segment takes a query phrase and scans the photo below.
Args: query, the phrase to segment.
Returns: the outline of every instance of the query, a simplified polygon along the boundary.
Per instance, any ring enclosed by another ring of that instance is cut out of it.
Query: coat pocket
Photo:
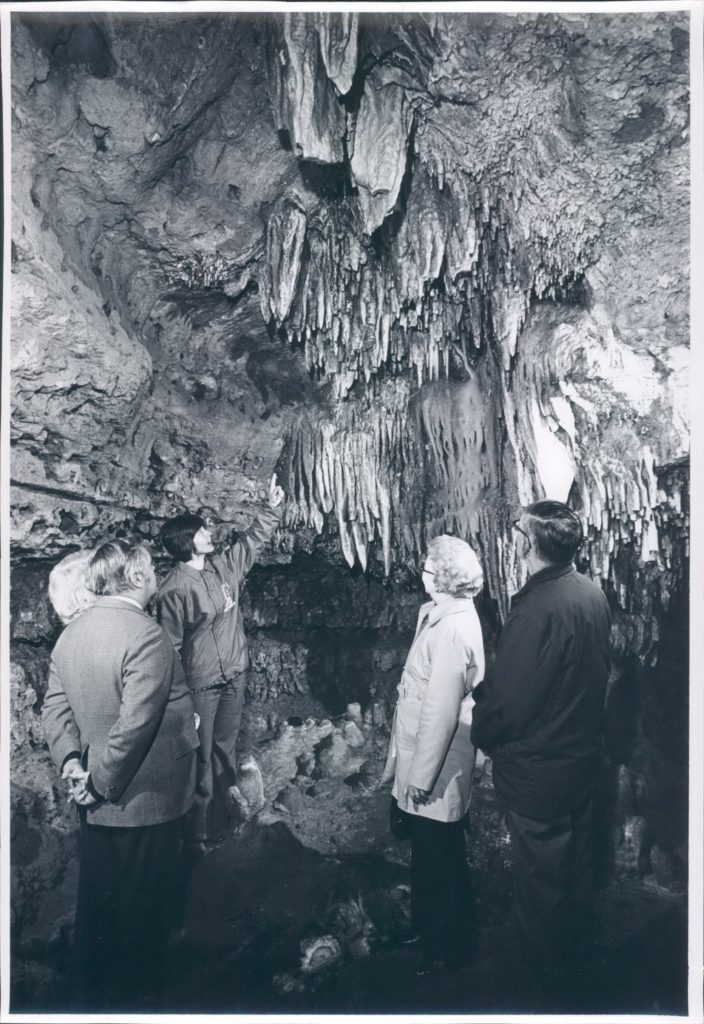
[[[415,745],[419,727],[422,702],[419,698],[412,698],[407,696],[397,705],[396,734],[398,746],[404,748]]]
[[[173,758],[177,759],[185,756],[198,748],[200,743],[197,733],[194,726],[192,733],[178,735],[170,738],[170,747]]]

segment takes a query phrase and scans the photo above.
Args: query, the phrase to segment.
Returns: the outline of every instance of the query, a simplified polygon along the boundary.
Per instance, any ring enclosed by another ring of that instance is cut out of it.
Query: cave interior
[[[189,884],[185,930],[173,947],[173,1010],[199,1012],[517,1012],[541,1009],[505,968],[510,881],[507,832],[493,792],[489,759],[477,763],[467,848],[476,902],[477,942],[466,969],[450,982],[419,982],[401,942],[408,925],[408,848],[388,833],[388,791],[378,789],[398,683],[423,594],[417,573],[428,539],[445,532],[468,539],[482,560],[486,586],[477,601],[489,655],[522,575],[510,526],[520,507],[545,496],[570,501],[588,533],[578,567],[601,583],[611,604],[613,652],[599,793],[599,910],[604,951],[603,982],[591,1009],[607,1012],[685,1012],[687,975],[688,568],[689,26],[688,13],[112,13],[23,11],[12,13],[11,518],[11,620],[12,1010],[60,1010],[76,887],[76,821],[42,739],[40,718],[49,654],[62,626],[46,590],[49,572],[65,556],[112,536],[140,536],[153,544],[160,574],[170,566],[157,541],[163,519],[184,509],[209,516],[223,545],[251,523],[274,472],[286,493],[283,525],[247,579],[243,603],[251,660],[241,746],[261,770],[266,806],[238,823],[195,869]]]

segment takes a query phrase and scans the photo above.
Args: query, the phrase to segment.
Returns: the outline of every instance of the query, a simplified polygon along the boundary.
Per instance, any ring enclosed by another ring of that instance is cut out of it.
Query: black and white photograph
[[[664,3],[0,3],[4,195],[2,453],[2,640],[1,1019],[325,1019],[335,1015],[426,1020],[702,1020],[702,529],[690,536],[690,499],[701,516],[704,488],[689,449],[701,430],[703,0]]]

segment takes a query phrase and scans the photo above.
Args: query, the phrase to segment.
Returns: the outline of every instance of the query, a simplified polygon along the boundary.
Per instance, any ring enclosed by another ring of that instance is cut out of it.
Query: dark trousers
[[[174,895],[177,862],[183,827],[183,818],[161,824],[127,828],[97,826],[86,823],[86,812],[80,812],[79,856],[80,862],[74,945],[74,1004],[76,1010],[84,1012],[152,1012],[159,1008]]]
[[[413,929],[420,938],[424,954],[431,959],[461,962],[467,958],[470,926],[469,876],[466,857],[463,822],[442,822],[416,815],[409,815],[411,842],[411,908]]]
[[[200,745],[197,752],[197,778],[195,799],[187,820],[187,832],[190,840],[200,841],[212,838],[225,827],[227,820],[226,810],[228,806],[227,788],[236,782],[236,751],[244,701],[246,673],[242,673],[232,682],[220,689],[212,689],[193,694],[194,709],[201,718],[198,730]],[[213,807],[213,799],[217,789],[221,799],[220,808]]]
[[[529,967],[541,983],[557,991],[571,992],[592,957],[594,934],[593,908],[595,893],[593,859],[593,802],[591,798],[570,813],[554,819],[538,821],[507,810],[506,816],[511,838],[514,897],[514,914],[520,948]]]

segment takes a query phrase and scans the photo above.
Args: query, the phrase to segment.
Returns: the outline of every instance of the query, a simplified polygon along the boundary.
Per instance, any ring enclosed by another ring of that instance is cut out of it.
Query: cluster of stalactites
[[[380,536],[387,570],[394,550],[416,556],[429,536],[447,529],[481,546],[490,590],[505,613],[509,593],[522,582],[508,517],[490,510],[505,498],[508,480],[519,502],[579,494],[587,531],[586,551],[593,574],[624,590],[616,569],[621,546],[637,546],[642,564],[669,559],[662,515],[679,516],[658,490],[652,452],[639,442],[629,453],[604,454],[598,421],[571,380],[575,362],[537,359],[516,352],[532,300],[556,296],[585,271],[599,223],[585,214],[573,223],[552,219],[528,187],[532,169],[515,166],[497,182],[468,173],[435,139],[432,118],[381,63],[363,80],[355,75],[358,45],[355,15],[329,22],[326,16],[288,14],[275,31],[269,61],[271,94],[278,127],[286,129],[300,158],[344,165],[353,191],[342,200],[313,204],[292,192],[282,198],[270,216],[259,282],[262,314],[303,347],[308,369],[331,379],[336,399],[346,396],[357,380],[371,392],[380,370],[406,387],[410,371],[420,388],[447,375],[451,363],[463,363],[471,382],[480,364],[479,353],[491,349],[499,370],[479,420],[504,424],[506,439],[487,456],[467,449],[467,425],[448,420],[441,402],[420,426],[403,404],[370,406],[362,423],[344,402],[325,422],[301,421],[291,436],[296,518],[321,529],[324,515],[336,511],[345,558],[366,564],[368,545]],[[443,498],[430,520],[419,492],[414,498],[393,484],[394,466],[406,465],[404,451],[413,455],[426,488],[439,487]],[[386,464],[379,457],[381,436],[387,438]],[[355,80],[355,102],[346,102]]]
[[[384,391],[380,400],[363,409],[354,404],[340,404],[328,418],[313,417],[303,413],[290,432],[288,454],[288,492],[291,496],[286,510],[285,525],[293,529],[299,526],[314,527],[318,534],[322,532],[326,515],[335,513],[342,552],[351,568],[357,560],[366,570],[369,546],[375,541],[380,542],[386,574],[391,568],[393,523],[398,530],[401,478],[404,466],[413,464],[414,455],[407,420],[408,389],[402,385]]]
[[[369,546],[379,539],[387,573],[393,558],[416,563],[431,537],[445,531],[468,540],[480,555],[490,595],[497,600],[502,617],[507,613],[511,596],[525,581],[525,568],[516,557],[516,537],[510,524],[520,507],[547,496],[569,500],[580,512],[587,532],[583,552],[593,577],[609,584],[623,610],[628,608],[634,588],[631,569],[624,575],[625,564],[657,569],[661,604],[667,604],[668,590],[681,584],[687,509],[679,476],[662,483],[651,447],[636,431],[624,450],[621,428],[616,428],[616,447],[603,408],[618,408],[619,402],[636,415],[627,396],[614,390],[609,375],[626,357],[615,338],[588,314],[573,311],[556,320],[549,309],[547,319],[538,317],[524,334],[522,348],[508,375],[490,360],[479,361],[468,380],[427,383],[417,390],[409,380],[387,378],[369,388],[369,403],[341,402],[329,416],[300,418],[290,442],[291,524],[307,524],[321,533],[326,515],[335,515],[346,560],[366,567]],[[652,631],[643,616],[636,617],[633,650],[645,658]],[[588,375],[568,373],[568,367],[581,365],[586,357],[590,360]]]
[[[365,571],[372,546],[382,554],[386,574],[394,561],[417,565],[431,538],[445,532],[467,540],[480,557],[489,595],[496,600],[502,620],[508,613],[511,595],[526,581],[525,567],[517,556],[517,537],[511,524],[521,505],[545,497],[545,487],[528,460],[520,498],[513,504],[501,497],[508,452],[500,446],[486,382],[478,378],[460,385],[429,385],[411,399],[408,386],[397,381],[377,389],[376,398],[365,409],[354,403],[340,403],[329,416],[301,415],[289,437],[287,528],[306,526],[321,534],[328,516],[336,521],[342,552],[351,568],[357,561]],[[659,483],[651,452],[647,448],[620,472],[605,469],[594,452],[575,449],[577,463],[571,498],[579,508],[587,532],[583,552],[593,578],[609,584],[621,608],[628,611],[634,601],[645,608],[632,578],[632,558],[623,563],[619,556],[623,548],[635,555],[635,564],[658,569],[659,603],[666,607],[669,591],[682,584],[688,520],[682,480]],[[654,616],[634,614],[629,649],[646,659],[658,638]]]
[[[412,399],[407,383],[390,382],[377,386],[372,400],[365,409],[354,403],[341,403],[328,415],[301,414],[288,439],[287,489],[290,496],[284,525],[289,528],[311,527],[321,534],[327,515],[335,518],[343,554],[351,568],[357,561],[366,570],[371,546],[381,553],[387,575],[393,561],[417,565],[431,538],[445,532],[466,539],[480,556],[489,592],[497,601],[503,615],[508,611],[508,596],[516,587],[515,545],[511,544],[509,511],[497,506],[500,458],[487,412],[482,380],[459,383],[430,385]]]
[[[294,193],[283,197],[269,218],[260,285],[262,315],[284,329],[291,340],[303,343],[309,367],[331,378],[338,397],[345,395],[356,380],[369,382],[382,366],[396,373],[412,367],[419,381],[438,379],[449,367],[453,350],[465,363],[484,344],[494,344],[507,371],[532,297],[552,294],[584,269],[591,236],[581,223],[572,230],[553,221],[525,182],[525,168],[509,166],[509,178],[468,171],[459,155],[452,155],[426,96],[381,59],[360,71],[357,16],[290,12],[272,24],[268,42],[269,89],[277,127],[288,131],[295,152],[305,161],[342,166],[350,187],[345,198],[313,208]]]
[[[616,653],[628,652],[638,657],[644,664],[657,664],[662,616],[674,595],[687,585],[689,548],[688,467],[682,466],[679,474],[659,473],[657,481],[650,477],[647,486],[648,497],[656,504],[637,507],[630,505],[627,491],[608,486],[605,504],[602,508],[601,530],[597,522],[590,522],[585,547],[591,574],[608,582],[617,604],[618,612],[613,638]],[[643,465],[644,475],[649,476],[647,465]]]
[[[282,198],[268,221],[264,263],[260,275],[260,298],[263,317],[283,328],[291,341],[303,344],[308,368],[331,378],[337,396],[344,396],[358,379],[368,383],[383,367],[394,375],[412,369],[419,383],[445,376],[454,358],[468,366],[485,346],[493,344],[505,369],[509,369],[532,296],[551,295],[575,270],[567,265],[547,268],[513,246],[520,227],[514,217],[519,215],[497,193],[491,198],[460,173],[442,182],[420,167],[415,175],[403,218],[383,245],[374,245],[365,233],[352,199],[323,205],[310,214],[295,193]]]
[[[668,602],[667,591],[681,585],[688,527],[687,504],[680,473],[663,483],[653,450],[639,427],[640,417],[651,415],[649,389],[641,384],[655,372],[650,355],[629,351],[614,335],[598,309],[591,314],[565,311],[559,326],[539,317],[524,334],[511,379],[501,378],[501,401],[507,433],[507,454],[515,468],[518,501],[524,506],[545,496],[567,500],[580,511],[586,534],[583,552],[593,578],[609,584],[622,610],[628,610],[635,597],[642,606],[641,583],[634,582],[631,565],[639,564],[644,581],[646,566],[657,572],[663,606]],[[652,615],[635,615],[631,651],[646,658],[652,637]],[[609,422],[616,411],[616,425]]]
[[[651,565],[659,570],[659,601],[666,608],[671,590],[682,583],[688,551],[689,520],[684,481],[676,478],[664,485],[659,481],[652,454],[646,446],[636,457],[629,473],[623,476],[607,473],[597,488],[595,481],[599,468],[598,461],[589,474],[589,483],[580,481],[586,506],[587,534],[586,548],[592,575],[609,581],[617,597],[619,606],[626,611],[630,610],[636,598],[632,579],[621,574],[619,556],[622,550],[632,548],[637,555],[637,562],[642,568]],[[640,641],[631,644],[634,652],[644,655],[648,649],[641,637],[650,634],[651,623],[642,621]]]
[[[351,13],[313,13],[289,12],[271,25],[267,57],[270,97],[277,129],[288,132],[294,151],[301,159],[329,165],[345,165],[356,194],[356,204],[368,236],[380,226],[396,204],[405,172],[406,156],[414,113],[405,91],[397,81],[393,68],[377,64],[364,79],[360,96],[352,104],[343,102],[352,90],[358,63],[358,15]]]
[[[357,64],[358,20],[356,14],[345,13],[335,14],[288,12],[270,24],[267,60],[270,96],[277,129],[288,131],[295,153],[304,159],[329,164],[341,163],[344,159],[347,130],[346,109],[339,101],[351,88]]]

